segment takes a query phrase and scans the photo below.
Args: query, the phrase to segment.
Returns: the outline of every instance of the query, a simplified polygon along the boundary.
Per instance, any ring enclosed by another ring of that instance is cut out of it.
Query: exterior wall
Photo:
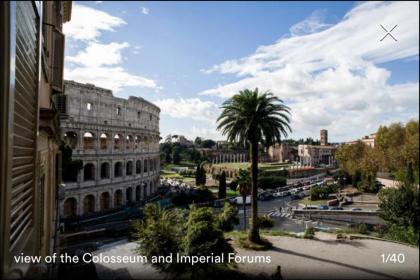
[[[51,97],[55,94],[59,93],[63,90],[60,86],[63,82],[62,78],[64,50],[64,45],[56,45],[57,35],[64,40],[62,29],[63,23],[70,19],[71,2],[47,1],[42,3],[43,9],[42,41],[41,62],[41,77],[39,87],[38,101],[39,111],[39,127],[37,151],[37,171],[38,177],[36,182],[39,199],[38,211],[40,220],[39,241],[40,251],[39,255],[45,256],[53,253],[55,245],[57,230],[56,212],[59,206],[56,197],[56,193],[61,177],[58,170],[59,166],[60,150],[59,152],[60,139],[59,122],[58,115]]]
[[[328,145],[328,131],[323,129],[323,130],[320,131],[320,145],[323,146],[324,146]]]
[[[64,55],[64,36],[61,32],[63,22],[70,20],[71,8],[71,1],[42,2],[38,1],[2,1],[0,5],[0,63],[2,71],[0,77],[1,94],[0,101],[0,187],[0,230],[1,234],[0,245],[0,279],[35,278],[45,278],[48,268],[43,264],[15,263],[13,256],[43,256],[51,254],[55,250],[53,240],[56,233],[54,215],[56,211],[55,192],[59,178],[56,177],[59,133],[58,119],[53,104],[50,103],[51,95],[61,90],[58,86],[52,89],[51,76],[59,87],[62,82],[62,59]],[[59,43],[53,38],[53,34],[61,39]],[[57,59],[51,59],[52,53]],[[56,32],[50,32],[52,28]]]
[[[305,145],[298,145],[298,154],[302,165],[316,166],[322,163],[324,164],[331,165],[335,164],[336,160],[335,159],[335,154],[337,147],[333,146],[325,146]]]
[[[96,212],[107,210],[101,202],[102,194],[108,192],[110,199],[110,208],[120,206],[115,203],[121,200],[122,206],[131,203],[141,202],[155,193],[159,183],[160,166],[159,145],[159,118],[160,108],[141,98],[133,97],[126,99],[114,97],[110,90],[100,88],[90,84],[83,84],[72,81],[65,81],[65,109],[62,113],[61,126],[62,139],[67,143],[72,145],[73,151],[72,159],[83,161],[83,169],[79,171],[76,182],[65,182],[66,198],[61,204],[60,215],[67,218],[69,214],[65,205],[71,205],[68,199],[73,198],[76,204],[75,209],[76,215],[89,215],[92,209]],[[122,165],[122,171],[121,176],[116,176],[117,163]],[[94,197],[94,207],[88,206],[89,202],[88,194]],[[101,168],[104,163],[108,163],[107,168]],[[118,197],[119,189],[122,193],[122,198]],[[101,177],[106,174],[110,175],[106,178]],[[93,165],[93,170],[87,169]],[[85,174],[92,178],[85,178]],[[139,162],[140,168],[136,167]]]
[[[293,162],[295,159],[296,152],[296,148],[290,146],[290,145],[283,143],[279,145],[277,144],[268,148],[268,153],[270,160],[270,161],[281,162]]]

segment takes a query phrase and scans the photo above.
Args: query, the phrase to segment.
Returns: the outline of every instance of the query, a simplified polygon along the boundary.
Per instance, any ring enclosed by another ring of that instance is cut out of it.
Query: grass
[[[239,192],[228,189],[227,191],[226,189],[226,196],[229,197],[235,197],[240,196]]]
[[[268,236],[282,236],[297,237],[295,233],[291,232],[289,232],[281,230],[262,230],[259,232],[263,235]]]
[[[161,170],[161,172],[160,173],[162,178],[167,178],[178,179],[182,179],[185,178],[181,175],[175,172],[171,172],[166,170]]]

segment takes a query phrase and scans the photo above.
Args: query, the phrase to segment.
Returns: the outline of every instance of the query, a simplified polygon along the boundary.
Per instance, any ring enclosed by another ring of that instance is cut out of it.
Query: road
[[[343,223],[332,223],[313,221],[306,222],[301,220],[296,219],[292,219],[285,211],[287,207],[287,203],[291,201],[291,196],[286,196],[288,197],[276,198],[266,201],[258,201],[258,210],[259,216],[266,215],[270,216],[274,221],[274,225],[273,229],[288,231],[293,232],[300,232],[304,231],[307,227],[311,227],[316,226],[326,228],[344,228],[346,225]],[[240,225],[237,226],[237,229],[243,229],[243,209],[242,205],[238,205]],[[249,204],[246,208],[246,215],[248,221],[251,216],[251,208]],[[281,207],[283,211],[279,211],[279,207]]]

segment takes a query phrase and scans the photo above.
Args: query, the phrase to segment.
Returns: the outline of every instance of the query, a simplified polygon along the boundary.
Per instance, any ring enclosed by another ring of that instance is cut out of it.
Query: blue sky
[[[244,87],[255,87],[272,91],[281,98],[292,108],[292,138],[318,137],[320,128],[328,128],[331,141],[345,141],[359,138],[376,130],[379,125],[397,121],[405,122],[412,118],[418,118],[418,102],[419,62],[418,58],[419,22],[418,3],[293,2],[135,2],[94,1],[90,2],[73,2],[72,20],[64,26],[67,38],[65,78],[85,82],[112,89],[117,97],[140,96],[157,104],[162,109],[160,127],[162,138],[168,134],[182,134],[192,139],[196,136],[217,139],[224,139],[215,129],[221,103]],[[389,27],[399,24],[392,34],[399,40],[394,42],[389,36],[382,42],[378,41],[385,33],[378,24]]]

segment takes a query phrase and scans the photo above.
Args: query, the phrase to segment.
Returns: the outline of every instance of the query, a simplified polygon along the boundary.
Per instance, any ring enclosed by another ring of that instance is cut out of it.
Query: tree
[[[202,141],[201,137],[196,137],[194,141],[194,144],[198,147],[200,147],[202,143]]]
[[[183,235],[179,226],[181,220],[178,212],[170,210],[163,210],[154,204],[147,204],[144,210],[145,216],[144,220],[134,224],[135,236],[136,236],[138,245],[136,251],[140,254],[150,259],[155,256],[168,256],[172,254],[175,254],[181,250],[181,244]],[[173,264],[162,262],[151,263],[152,265],[162,271],[172,273],[177,270]]]
[[[175,164],[179,164],[181,160],[180,151],[181,150],[177,147],[175,147],[173,151],[173,163]]]
[[[260,176],[258,179],[258,184],[260,188],[265,189],[274,189],[279,187],[283,187],[287,185],[287,178],[282,176],[274,176],[266,175],[264,176]]]
[[[219,179],[219,187],[218,198],[221,199],[222,199],[226,197],[226,185],[227,187],[226,180],[226,175],[225,171],[222,171],[222,172]]]
[[[238,212],[237,208],[233,206],[229,203],[225,202],[224,206],[218,217],[218,222],[219,228],[223,231],[227,232],[233,230],[234,226],[239,224]]]
[[[216,142],[210,139],[205,139],[207,140],[202,141],[202,147],[205,148],[211,148],[216,145]]]
[[[408,170],[406,172],[407,176],[404,182],[400,182],[400,186],[397,188],[389,188],[383,189],[379,192],[380,204],[379,206],[383,212],[382,212],[381,217],[389,224],[391,234],[395,236],[400,241],[412,243],[418,245],[419,239],[419,233],[420,221],[418,213],[420,212],[418,199],[419,195],[419,190],[416,184],[412,184],[414,178],[409,175],[412,171]],[[408,169],[413,168],[409,166]]]
[[[222,230],[218,227],[218,223],[215,219],[212,209],[207,207],[199,208],[192,207],[188,218],[186,234],[183,245],[185,254],[191,256],[204,256],[219,255],[233,253],[234,251],[232,247],[225,239]],[[192,278],[198,278],[196,273],[212,266],[211,264],[205,262],[203,263],[198,263],[191,267]]]
[[[258,151],[259,143],[263,142],[268,146],[276,143],[280,143],[282,136],[286,137],[288,132],[292,132],[289,123],[290,109],[282,103],[284,102],[268,91],[261,94],[257,88],[253,91],[245,89],[223,103],[222,107],[223,111],[217,120],[218,124],[218,130],[221,130],[223,135],[226,135],[229,142],[239,142],[245,145],[249,142],[250,151],[251,165],[252,197],[251,201],[252,209],[251,227],[248,237],[249,241],[254,242],[260,242],[260,238],[258,226],[257,192],[258,172]]]
[[[197,164],[196,171],[196,185],[205,185],[206,183],[206,172],[204,168],[204,162]]]
[[[243,214],[244,224],[244,229],[246,229],[247,220],[246,219],[246,198],[251,192],[252,184],[250,175],[248,170],[243,169],[239,169],[237,176],[234,178],[231,184],[231,188],[236,185],[239,191],[239,192],[242,196],[243,205],[243,209],[244,215]]]
[[[167,163],[171,163],[172,146],[173,145],[169,142],[166,142],[161,144],[161,150],[164,154],[165,162]]]
[[[80,160],[73,160],[72,157],[72,150],[71,146],[62,142],[60,146],[60,150],[62,154],[62,175],[63,181],[67,182],[73,182],[77,181],[77,177],[79,170],[83,169],[83,162]]]
[[[204,163],[201,163],[200,166],[201,182],[202,185],[204,186],[206,183],[206,172],[204,167]]]
[[[197,164],[196,169],[196,173],[195,182],[197,186],[201,184],[202,180],[202,173],[201,175],[202,170],[200,164]]]

